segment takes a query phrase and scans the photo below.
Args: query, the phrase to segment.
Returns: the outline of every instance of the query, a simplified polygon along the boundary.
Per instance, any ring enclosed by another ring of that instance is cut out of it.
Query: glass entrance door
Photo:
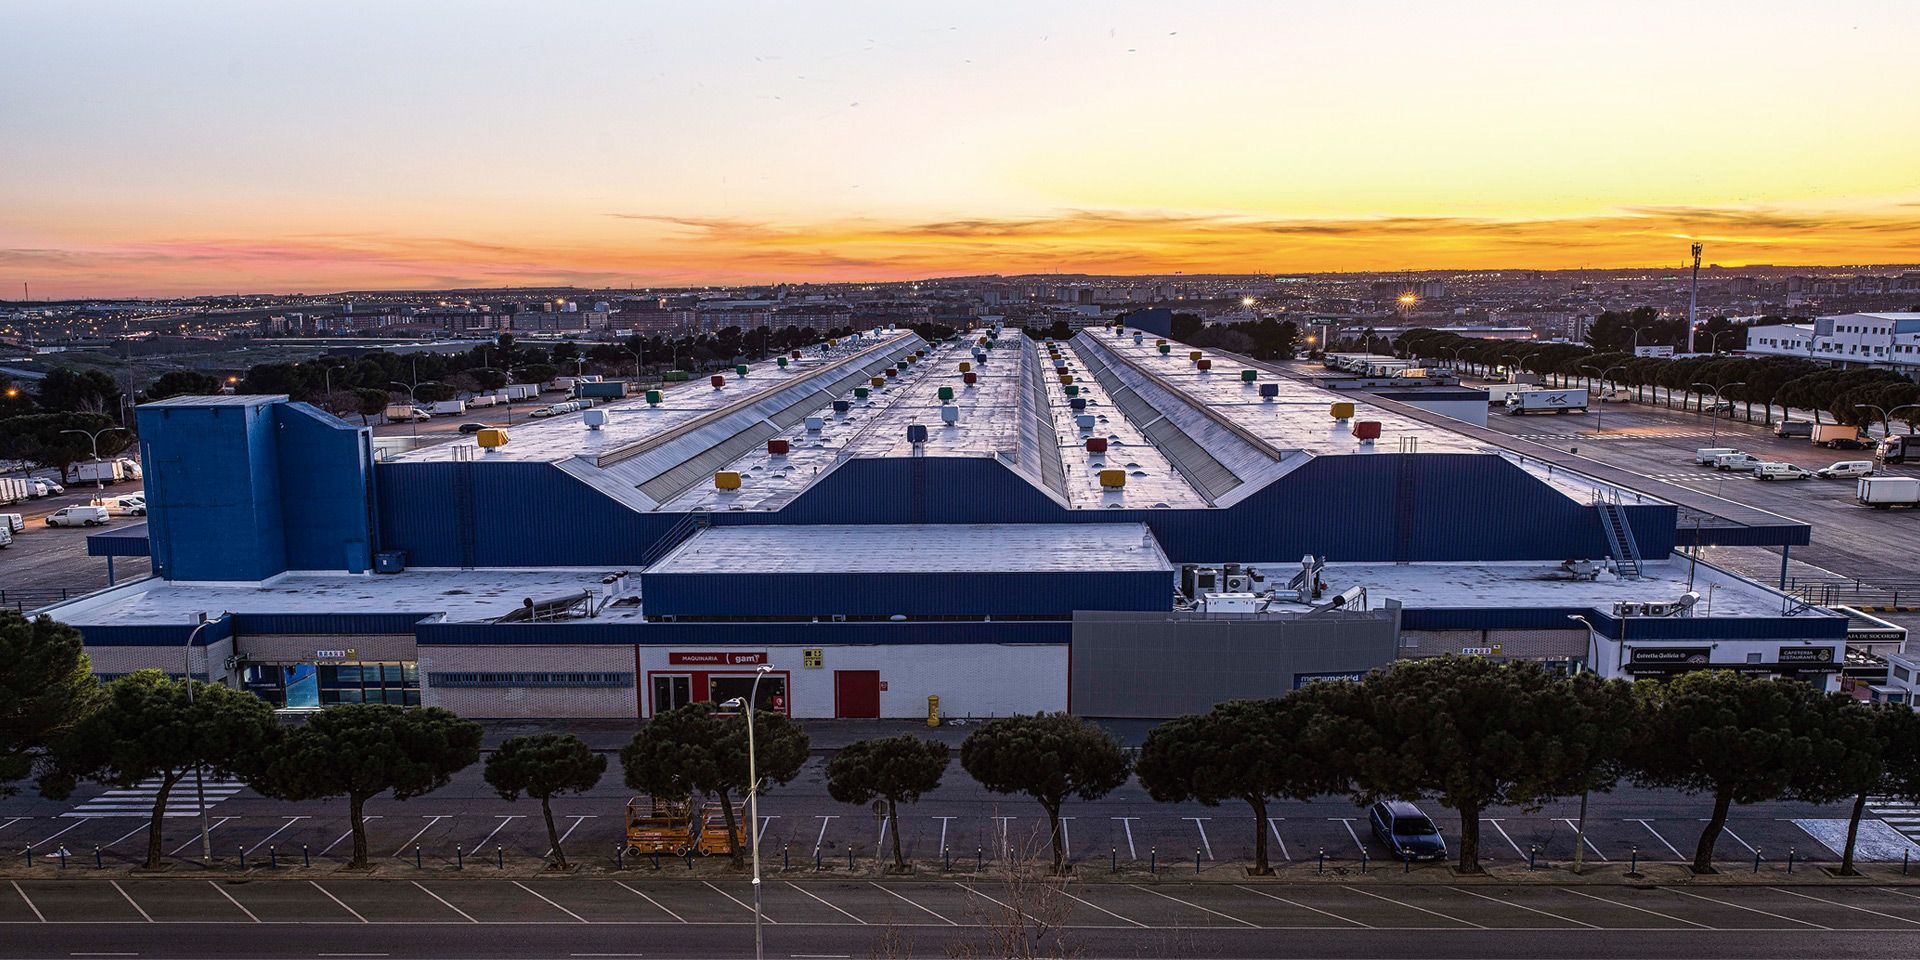
[[[687,705],[692,700],[690,675],[655,675],[653,679],[653,712],[657,713]]]

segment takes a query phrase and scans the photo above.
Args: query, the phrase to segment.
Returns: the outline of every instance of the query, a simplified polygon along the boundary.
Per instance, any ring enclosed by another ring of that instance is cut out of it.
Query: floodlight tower
[[[1703,244],[1696,242],[1691,245],[1692,269],[1689,309],[1687,323],[1687,352],[1691,355],[1695,350],[1695,327],[1696,321],[1698,280]]]

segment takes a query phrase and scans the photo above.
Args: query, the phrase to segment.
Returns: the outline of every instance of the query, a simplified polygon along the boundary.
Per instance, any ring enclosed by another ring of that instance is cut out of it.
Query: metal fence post
[[[853,871],[855,864],[855,852],[854,848],[851,844],[847,849],[848,867],[849,871]]]
[[[1150,847],[1150,875],[1157,876],[1157,847]]]
[[[1528,869],[1533,871],[1536,867],[1536,859],[1538,850],[1537,845],[1530,844],[1528,850]]]
[[[1630,854],[1630,868],[1627,876],[1632,877],[1638,875],[1637,864],[1637,846],[1632,846]]]
[[[242,845],[237,848],[238,853],[237,860],[239,868],[244,871],[246,868],[246,855],[247,851],[245,846]]]
[[[31,869],[33,865],[33,846],[30,844],[25,847],[24,854],[25,862],[27,868]]]

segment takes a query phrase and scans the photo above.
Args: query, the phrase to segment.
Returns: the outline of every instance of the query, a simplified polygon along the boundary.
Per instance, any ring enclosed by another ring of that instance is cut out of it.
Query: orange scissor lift
[[[691,851],[702,855],[725,854],[730,850],[725,807],[717,801],[703,802],[696,811],[691,799],[678,800],[647,796],[630,799],[626,806],[626,853],[636,856],[658,854],[685,856]],[[742,848],[746,845],[744,803],[733,803],[735,826],[734,839]]]

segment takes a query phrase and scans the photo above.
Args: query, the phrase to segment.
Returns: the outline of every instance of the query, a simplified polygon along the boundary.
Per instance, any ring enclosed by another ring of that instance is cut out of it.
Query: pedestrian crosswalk
[[[133,788],[113,788],[60,815],[68,818],[149,817],[163,782],[158,778],[142,781]],[[197,817],[201,812],[193,777],[189,774],[177,783],[167,797],[164,817]],[[207,809],[245,789],[246,785],[239,781],[208,778],[204,783],[204,795]]]
[[[1637,440],[1641,441],[1696,440],[1705,441],[1710,439],[1710,433],[1662,433],[1639,430],[1623,430],[1619,432],[1583,433],[1527,433],[1514,435],[1522,439],[1560,442],[1579,441],[1620,441]]]
[[[1920,804],[1887,797],[1879,797],[1869,796],[1867,807],[1869,814],[1882,820],[1895,830],[1912,841],[1920,842]]]

